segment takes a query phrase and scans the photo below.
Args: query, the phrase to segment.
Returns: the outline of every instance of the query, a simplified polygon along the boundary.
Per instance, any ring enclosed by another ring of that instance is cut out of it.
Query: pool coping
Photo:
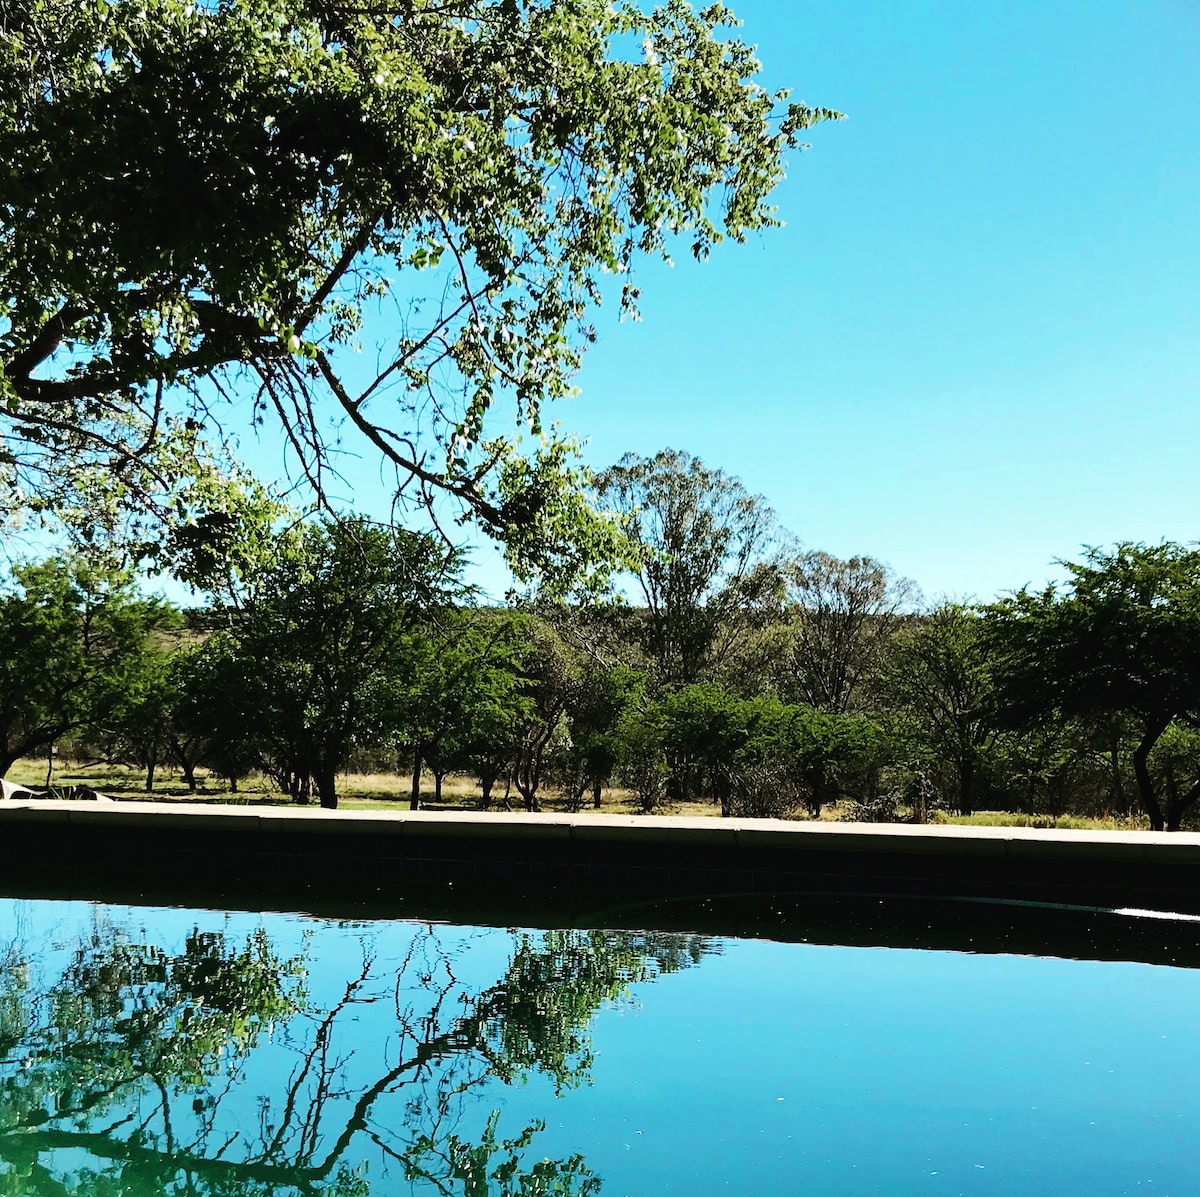
[[[0,895],[240,910],[283,910],[351,920],[400,917],[488,925],[634,926],[821,942],[1017,951],[1200,966],[1200,834],[981,827],[850,824],[666,816],[448,811],[383,811],[171,803],[10,799],[0,803]],[[882,932],[904,909],[903,926]]]
[[[1200,861],[1200,833],[1052,829],[988,826],[884,824],[709,817],[509,812],[328,810],[317,807],[240,806],[181,802],[11,799],[0,802],[0,827],[26,823],[140,828],[346,836],[372,835],[517,840],[525,839],[657,844],[697,844],[748,849],[774,847],[951,855],[1020,856],[1039,853],[1116,860]]]
[[[319,807],[219,806],[181,802],[70,801],[12,798],[0,803],[0,879],[26,872],[148,876],[177,870],[210,877],[214,882],[336,884],[337,880],[393,889],[411,883],[498,884],[516,878],[558,889],[605,889],[674,892],[829,889],[868,891],[941,892],[948,895],[1125,904],[1148,900],[1200,913],[1200,835],[1193,832],[1079,831],[979,826],[788,822],[778,819],[458,811],[326,811]]]

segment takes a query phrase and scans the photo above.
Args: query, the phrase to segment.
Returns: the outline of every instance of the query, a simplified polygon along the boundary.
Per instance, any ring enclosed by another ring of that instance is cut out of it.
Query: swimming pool
[[[776,940],[675,930],[523,929],[384,918],[337,918],[23,899],[0,903],[0,1193],[390,1196],[396,1194],[657,1194],[1004,1195],[1194,1194],[1199,1187],[1200,970],[1145,962]]]

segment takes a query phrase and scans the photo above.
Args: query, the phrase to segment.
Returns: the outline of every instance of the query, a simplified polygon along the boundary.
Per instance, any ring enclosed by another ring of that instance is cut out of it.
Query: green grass
[[[1016,827],[1069,830],[1150,830],[1149,821],[1142,816],[1126,819],[1111,817],[1085,817],[1066,815],[1058,817],[997,811],[980,811],[968,816],[957,815],[937,810],[930,818],[929,823],[941,825]]]

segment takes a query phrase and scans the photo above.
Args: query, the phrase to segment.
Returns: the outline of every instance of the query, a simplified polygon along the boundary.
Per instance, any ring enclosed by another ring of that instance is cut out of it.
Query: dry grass
[[[189,793],[178,770],[158,769],[153,793],[146,793],[144,771],[121,766],[87,765],[67,760],[56,761],[52,784],[59,789],[80,785],[128,801],[178,801],[249,805],[290,805],[290,800],[259,774],[243,780],[234,794],[222,779],[198,770],[199,791]],[[982,811],[966,817],[936,811],[929,822],[944,825],[1026,827],[1080,830],[1149,830],[1145,817],[1132,819],[1034,816],[1002,811]],[[353,773],[340,778],[339,805],[346,809],[408,810],[412,776],[392,773]],[[441,802],[435,803],[433,777],[427,773],[422,777],[422,806],[428,809],[477,810],[482,798],[475,778],[453,774],[444,778]],[[21,760],[8,772],[7,780],[39,790],[46,785],[46,761]],[[720,817],[720,806],[706,801],[662,805],[655,813],[699,818]],[[624,815],[638,813],[632,793],[614,787],[603,792],[600,813]],[[542,810],[559,813],[571,808],[567,796],[548,787],[538,795]],[[506,807],[502,785],[493,792],[492,811],[523,810],[520,795],[513,789]],[[843,811],[827,807],[822,813],[822,821],[840,821]],[[579,812],[585,814],[594,809],[589,798]]]
[[[145,771],[106,764],[87,765],[67,760],[55,762],[52,783],[57,791],[80,785],[126,801],[177,801],[251,805],[259,804],[290,805],[290,800],[260,774],[242,780],[236,793],[230,791],[224,779],[197,770],[198,792],[190,794],[179,771],[161,767],[156,773],[154,791],[145,791]],[[390,773],[343,774],[339,782],[339,806],[349,809],[404,810],[410,809],[411,775]],[[421,802],[428,809],[473,810],[480,808],[481,790],[473,777],[452,774],[443,779],[441,802],[434,803],[434,778],[427,773],[422,777]],[[46,761],[18,760],[6,776],[8,780],[40,791],[46,784]],[[602,796],[601,814],[629,814],[637,812],[632,794],[622,789],[606,789]],[[657,813],[698,817],[720,816],[720,807],[709,803],[693,802],[662,806]],[[554,812],[566,810],[570,805],[567,796],[547,788],[538,795],[542,810]],[[502,785],[493,792],[492,810],[506,810]],[[514,788],[509,797],[507,809],[523,810],[523,802]],[[582,811],[594,810],[589,799]]]

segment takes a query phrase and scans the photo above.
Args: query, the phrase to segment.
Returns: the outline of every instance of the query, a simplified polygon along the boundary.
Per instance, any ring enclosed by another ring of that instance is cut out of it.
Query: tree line
[[[412,805],[420,805],[422,776],[432,776],[437,801],[448,773],[473,775],[481,803],[538,809],[549,787],[573,810],[600,803],[604,789],[619,784],[642,812],[685,801],[711,801],[729,816],[819,816],[833,805],[853,819],[925,821],[939,811],[1007,810],[1035,817],[1143,815],[1155,829],[1179,829],[1200,795],[1200,551],[1172,543],[1087,550],[1061,584],[983,604],[924,604],[915,586],[872,557],[841,558],[800,547],[780,530],[768,505],[724,472],[669,449],[649,459],[630,455],[594,479],[595,501],[617,519],[632,549],[628,593],[568,602],[531,597],[504,607],[480,605],[463,580],[464,560],[436,538],[349,518],[304,524],[281,536],[267,565],[229,573],[206,609],[184,611],[139,592],[132,575],[69,556],[16,566],[0,602],[0,777],[17,761],[68,746],[85,758],[139,766],[152,790],[157,768],[173,764],[193,790],[201,768],[236,784],[257,771],[297,802],[337,807],[339,776],[363,762],[412,776]]]

